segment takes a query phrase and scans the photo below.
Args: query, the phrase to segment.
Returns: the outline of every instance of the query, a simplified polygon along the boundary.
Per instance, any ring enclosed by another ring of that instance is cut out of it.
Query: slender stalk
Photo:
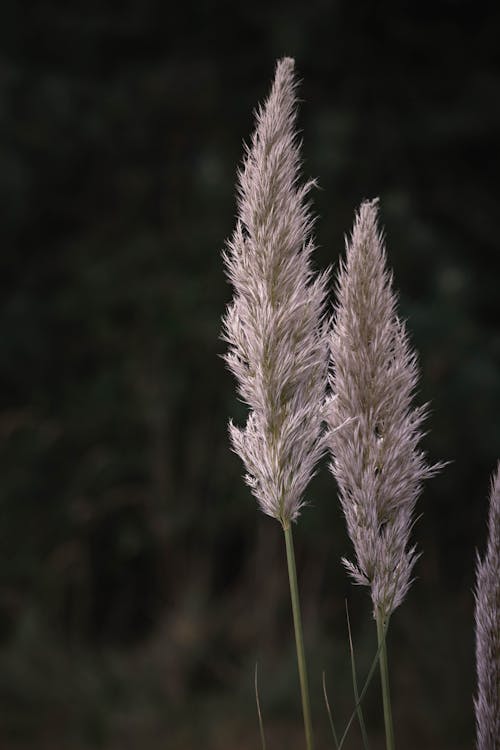
[[[385,625],[382,615],[377,613],[376,623],[377,625],[377,635],[380,652],[379,657],[384,717],[387,750],[395,750],[394,734],[389,684],[389,677],[386,640],[387,627]]]
[[[291,524],[289,523],[283,525],[286,547],[287,562],[292,606],[298,666],[301,693],[303,716],[307,750],[313,750],[314,745],[313,739],[309,692],[307,672],[305,655],[298,588],[292,531]]]

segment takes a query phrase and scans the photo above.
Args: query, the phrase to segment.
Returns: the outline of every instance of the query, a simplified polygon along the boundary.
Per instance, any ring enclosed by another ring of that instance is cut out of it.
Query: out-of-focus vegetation
[[[432,458],[454,461],[423,493],[415,536],[423,553],[410,597],[395,617],[390,644],[396,730],[402,747],[459,750],[472,745],[474,549],[484,543],[487,482],[500,451],[499,144],[499,14],[468,2],[436,2],[431,11],[411,3],[308,2],[302,5],[203,3],[68,3],[44,1],[30,4],[7,2],[2,11],[0,73],[1,107],[0,174],[2,247],[0,255],[0,744],[6,748],[257,748],[258,738],[252,684],[255,660],[260,661],[260,689],[270,748],[303,746],[285,567],[279,526],[260,514],[242,481],[240,464],[230,451],[225,428],[228,415],[243,421],[245,413],[221,359],[220,318],[231,292],[223,277],[220,249],[233,227],[235,170],[252,127],[252,110],[267,91],[276,56],[293,55],[303,79],[301,112],[306,174],[318,177],[321,188],[315,195],[319,266],[337,263],[355,208],[363,198],[380,195],[390,261],[422,368],[421,400],[433,401],[426,446]],[[328,737],[321,691],[321,670],[327,669],[331,700],[341,718],[352,706],[343,598],[349,598],[360,671],[366,670],[374,650],[368,596],[350,586],[338,560],[349,548],[332,481],[325,467],[314,482],[296,536],[316,725]],[[367,694],[366,715],[375,735],[382,728],[377,687]]]

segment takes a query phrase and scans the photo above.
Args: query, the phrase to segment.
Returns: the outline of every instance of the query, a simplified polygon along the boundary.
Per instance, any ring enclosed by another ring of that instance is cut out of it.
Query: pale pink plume
[[[423,480],[432,475],[440,466],[429,467],[419,446],[426,406],[413,408],[412,401],[418,375],[416,356],[410,345],[404,324],[397,316],[397,299],[392,287],[392,276],[387,268],[384,242],[377,225],[377,200],[363,203],[357,213],[351,237],[347,241],[346,256],[338,271],[335,315],[330,340],[332,397],[327,415],[332,472],[338,484],[341,503],[356,556],[355,562],[343,561],[354,581],[370,588],[375,618],[379,612],[385,621],[404,599],[410,585],[417,554],[409,540],[414,518],[414,510]]]
[[[324,450],[322,422],[328,363],[328,344],[325,317],[327,274],[315,275],[311,268],[310,257],[314,249],[311,233],[313,221],[307,199],[313,181],[300,184],[300,154],[296,131],[296,85],[293,59],[285,58],[277,62],[274,82],[268,98],[256,113],[256,127],[239,174],[237,225],[224,254],[227,275],[234,288],[234,297],[226,312],[223,323],[223,336],[229,345],[225,358],[238,383],[239,393],[250,409],[246,427],[229,424],[233,448],[243,461],[246,471],[246,480],[264,512],[287,525],[299,515],[306,487]]]
[[[486,551],[483,560],[478,555],[477,564],[477,576],[475,594],[477,691],[475,706],[478,750],[500,750],[500,462],[491,482],[489,509],[488,536]]]

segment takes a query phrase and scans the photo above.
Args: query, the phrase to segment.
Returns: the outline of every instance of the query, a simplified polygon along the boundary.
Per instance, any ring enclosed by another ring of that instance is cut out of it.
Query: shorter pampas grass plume
[[[347,244],[346,259],[341,264],[337,281],[337,301],[331,339],[331,387],[334,395],[328,413],[331,470],[338,484],[341,504],[356,557],[356,562],[343,561],[355,583],[369,587],[375,616],[387,620],[404,599],[408,591],[417,554],[409,540],[414,518],[414,508],[424,480],[434,474],[442,465],[429,466],[422,451],[418,448],[427,406],[411,407],[418,376],[417,357],[411,347],[404,323],[397,316],[397,298],[392,286],[392,276],[387,267],[383,238],[377,226],[378,201],[364,202],[356,217],[352,235]]]
[[[475,597],[477,693],[474,703],[475,707],[477,738],[477,750],[500,750],[500,462],[491,482],[489,506],[488,535],[486,551],[482,560],[478,555]]]
[[[344,560],[344,564],[356,584],[369,587],[381,650],[381,668],[388,749],[394,746],[390,708],[385,635],[390,617],[406,596],[411,583],[413,568],[418,555],[410,540],[415,506],[423,481],[434,474],[442,465],[429,466],[418,444],[422,436],[422,424],[426,415],[426,406],[412,407],[418,375],[416,354],[411,347],[404,323],[397,316],[397,298],[392,286],[392,276],[387,267],[385,246],[377,222],[378,201],[366,201],[360,206],[337,279],[337,299],[330,341],[331,357],[331,388],[333,395],[327,414],[332,472],[338,485],[341,504],[356,557],[355,562]]]

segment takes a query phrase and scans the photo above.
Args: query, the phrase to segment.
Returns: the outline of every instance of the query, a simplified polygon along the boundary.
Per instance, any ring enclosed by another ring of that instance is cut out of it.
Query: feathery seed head
[[[383,238],[377,226],[377,200],[362,203],[356,218],[351,236],[346,243],[346,256],[338,271],[335,316],[330,338],[331,367],[330,382],[333,394],[327,410],[328,438],[332,459],[330,468],[338,484],[341,503],[356,556],[356,564],[346,560],[344,564],[356,583],[370,587],[375,617],[379,611],[386,620],[403,600],[410,586],[413,566],[418,556],[414,547],[408,547],[415,504],[424,479],[434,474],[442,465],[428,466],[423,453],[417,448],[427,407],[412,408],[411,404],[418,377],[416,356],[410,345],[404,324],[396,315],[397,298],[392,288],[392,276],[387,267]]]
[[[328,361],[327,325],[325,319],[327,273],[314,275],[309,261],[314,247],[311,235],[313,221],[307,199],[313,180],[300,185],[300,154],[295,127],[296,109],[294,62],[290,57],[277,62],[274,82],[268,98],[256,112],[256,127],[238,177],[238,217],[236,227],[223,255],[228,277],[234,288],[234,297],[223,318],[223,337],[229,345],[225,358],[238,383],[239,393],[250,408],[247,424],[243,429],[230,423],[230,434],[233,447],[246,467],[246,480],[264,512],[287,525],[297,517],[303,504],[303,493],[314,472],[314,466],[325,450],[322,422]]]
[[[475,709],[477,733],[477,750],[499,750],[500,746],[500,461],[491,483],[489,510],[488,537],[486,552],[483,559],[477,558],[477,573],[475,598],[477,693],[475,700]]]

